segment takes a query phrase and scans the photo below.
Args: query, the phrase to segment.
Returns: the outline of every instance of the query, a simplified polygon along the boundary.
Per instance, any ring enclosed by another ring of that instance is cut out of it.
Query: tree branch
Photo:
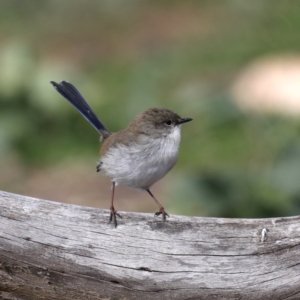
[[[300,217],[261,219],[228,219],[189,217],[171,215],[167,222],[162,222],[160,218],[154,218],[152,214],[142,214],[122,212],[122,217],[117,228],[107,223],[110,211],[40,200],[0,191],[0,299],[128,299],[232,299],[300,299]]]

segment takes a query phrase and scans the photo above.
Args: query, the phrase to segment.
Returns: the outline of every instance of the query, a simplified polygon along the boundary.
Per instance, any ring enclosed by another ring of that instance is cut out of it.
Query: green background
[[[156,106],[170,108],[182,116],[193,118],[193,122],[184,125],[179,161],[169,175],[153,189],[168,212],[180,214],[228,217],[267,217],[300,214],[300,119],[286,116],[257,114],[242,112],[235,105],[228,91],[239,72],[250,63],[263,56],[299,52],[300,9],[297,1],[139,1],[131,0],[95,1],[91,0],[15,1],[2,0],[0,6],[0,189],[43,198],[109,208],[109,180],[101,178],[95,171],[99,145],[97,132],[48,84],[52,80],[67,80],[76,85],[108,128],[115,132],[127,126],[132,118],[143,109]],[[155,204],[142,193],[121,189],[117,196],[122,210],[156,211]]]

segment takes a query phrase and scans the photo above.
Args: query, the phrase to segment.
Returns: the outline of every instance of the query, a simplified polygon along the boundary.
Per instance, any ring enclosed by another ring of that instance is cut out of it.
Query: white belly
[[[108,177],[118,185],[123,185],[135,188],[146,189],[150,188],[152,185],[166,175],[176,163],[178,156],[178,151],[180,140],[180,126],[176,126],[172,132],[172,133],[165,137],[153,139],[145,138],[142,143],[126,146],[119,144],[110,149],[102,158],[101,172]]]

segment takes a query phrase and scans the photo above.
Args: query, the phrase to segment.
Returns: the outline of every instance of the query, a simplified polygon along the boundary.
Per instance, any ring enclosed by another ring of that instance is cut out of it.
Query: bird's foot
[[[169,216],[167,212],[166,213],[163,207],[161,207],[158,213],[157,211],[155,214],[155,217],[161,215],[162,215],[162,220],[165,221],[166,221],[166,217],[170,217]]]
[[[121,215],[115,210],[113,206],[111,207],[110,208],[110,214],[109,223],[113,222],[115,227],[116,228],[118,224],[117,223],[117,217],[121,218],[122,219]]]

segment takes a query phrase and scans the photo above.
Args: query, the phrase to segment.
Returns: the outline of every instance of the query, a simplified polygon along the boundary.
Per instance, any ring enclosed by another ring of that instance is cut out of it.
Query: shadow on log
[[[110,211],[65,204],[0,192],[0,299],[73,299],[136,299],[140,300],[177,299],[300,299],[300,217],[261,219],[229,219],[171,216],[166,223],[159,218],[154,218],[152,214],[123,213],[117,229],[107,223]]]

